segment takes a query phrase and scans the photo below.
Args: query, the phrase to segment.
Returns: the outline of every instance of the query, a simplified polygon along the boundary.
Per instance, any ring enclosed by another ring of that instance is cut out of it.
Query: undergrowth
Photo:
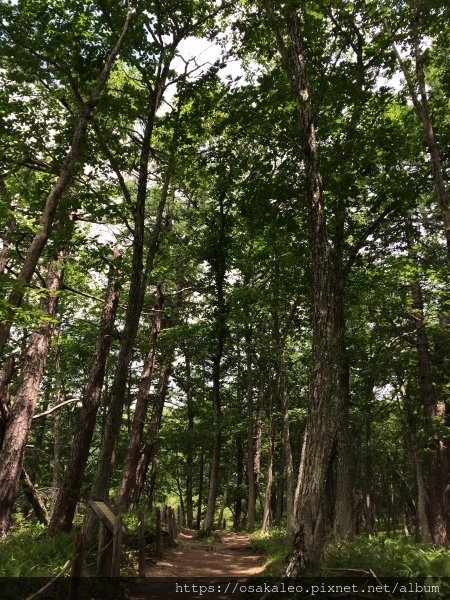
[[[254,548],[262,554],[263,554],[266,560],[264,566],[264,575],[270,577],[276,577],[281,575],[288,561],[291,548],[291,544],[286,535],[286,531],[280,528],[272,527],[267,534],[260,531],[256,531],[251,534],[251,541]]]
[[[194,535],[194,539],[197,540],[207,543],[214,543],[221,542],[221,537],[217,532],[211,531],[199,531]]]
[[[0,577],[44,577],[57,574],[65,567],[72,557],[74,534],[60,533],[50,540],[45,538],[46,526],[30,522],[23,522],[12,528],[6,540],[0,542]]]
[[[327,548],[324,571],[328,574],[334,574],[343,573],[342,569],[359,569],[363,571],[373,571],[377,576],[390,577],[422,577],[445,578],[450,577],[450,555],[447,550],[427,544],[416,542],[411,538],[403,536],[388,537],[384,532],[370,539],[364,536],[358,536],[353,541],[345,543],[332,543]]]
[[[389,537],[384,533],[371,537],[359,536],[350,542],[340,543],[330,543],[327,547],[324,564],[322,571],[322,576],[351,576],[373,572],[378,577],[425,578],[440,586],[440,598],[450,598],[450,585],[447,578],[450,578],[450,553],[445,549],[437,548],[431,545],[417,542],[411,538],[403,536]],[[271,528],[267,534],[256,532],[252,534],[252,545],[266,557],[264,575],[276,577],[282,575],[289,559],[291,544],[286,535],[286,531],[279,528]]]

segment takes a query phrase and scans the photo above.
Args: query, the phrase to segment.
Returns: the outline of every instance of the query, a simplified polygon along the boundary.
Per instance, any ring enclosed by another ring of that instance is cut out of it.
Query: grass
[[[285,530],[278,528],[271,528],[268,533],[263,533],[259,530],[251,533],[251,542],[254,548],[264,555],[266,559],[264,566],[264,575],[270,577],[276,577],[282,574],[289,558],[291,547],[291,541],[287,538]]]

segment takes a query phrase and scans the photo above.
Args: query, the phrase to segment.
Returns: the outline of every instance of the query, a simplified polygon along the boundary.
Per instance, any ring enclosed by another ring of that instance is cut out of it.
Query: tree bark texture
[[[308,416],[307,422],[308,446],[304,445],[303,474],[299,501],[298,528],[295,534],[292,557],[286,572],[287,576],[298,576],[306,572],[315,573],[322,562],[325,540],[326,491],[326,480],[333,449],[333,428],[331,416],[333,408],[336,379],[336,290],[332,252],[328,239],[325,209],[314,118],[314,110],[310,95],[304,46],[304,26],[302,15],[291,9],[285,18],[286,35],[283,34],[270,0],[265,0],[264,4],[269,23],[275,34],[283,65],[298,106],[304,164],[309,233],[309,245],[312,273],[313,333]]]
[[[46,294],[41,303],[41,310],[50,319],[41,324],[33,333],[28,344],[19,383],[12,408],[8,417],[3,444],[0,455],[0,537],[6,536],[10,525],[12,509],[17,495],[17,488],[22,469],[23,457],[34,411],[39,397],[39,393],[50,346],[58,304],[58,292],[62,286],[64,250],[58,260],[50,264],[46,281]]]

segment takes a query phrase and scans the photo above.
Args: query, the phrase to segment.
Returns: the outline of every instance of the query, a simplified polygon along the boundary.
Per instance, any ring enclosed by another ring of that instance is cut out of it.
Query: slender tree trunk
[[[353,504],[353,489],[351,467],[352,448],[350,441],[350,418],[349,414],[350,402],[350,371],[348,361],[346,343],[346,322],[344,304],[344,294],[345,282],[340,265],[336,265],[337,289],[336,301],[337,305],[337,328],[336,341],[339,346],[338,353],[338,403],[337,426],[337,445],[335,505],[334,510],[334,535],[339,540],[348,540],[353,537],[355,528]]]
[[[203,448],[200,448],[200,458],[199,475],[198,496],[197,505],[196,526],[197,530],[200,530],[201,524],[202,512],[203,500],[204,478],[204,452]]]
[[[47,526],[49,523],[49,514],[41,497],[32,482],[28,474],[22,466],[20,478],[23,488],[24,494],[34,511],[39,522]]]
[[[218,521],[219,525],[219,529],[222,529],[222,527],[224,511],[227,505],[228,493],[229,486],[230,480],[230,472],[228,471],[226,479],[226,482],[223,491],[220,509]]]
[[[445,422],[445,402],[438,397],[433,382],[431,356],[424,315],[424,309],[422,291],[418,276],[411,286],[411,292],[416,332],[416,344],[420,397],[426,421],[425,428],[428,440],[428,492],[431,536],[435,545],[447,546],[446,493],[445,451],[442,433]],[[416,266],[418,265],[418,257],[413,245],[414,231],[411,217],[407,216],[405,222],[405,228],[409,254]]]
[[[215,280],[217,302],[214,328],[216,341],[216,347],[213,359],[212,375],[213,419],[213,432],[212,455],[210,469],[210,477],[207,507],[203,528],[204,532],[212,529],[214,522],[215,509],[219,478],[219,469],[222,440],[221,423],[222,418],[221,409],[221,365],[226,333],[225,313],[226,309],[224,287],[226,271],[226,228],[225,193],[221,192],[219,196],[219,218],[215,256],[212,266]]]
[[[134,9],[129,5],[124,25],[120,34],[114,46],[106,58],[102,69],[88,99],[83,105],[70,147],[62,165],[57,181],[50,192],[46,200],[44,210],[41,217],[39,227],[29,247],[20,272],[17,277],[15,286],[8,298],[9,304],[13,307],[19,306],[24,294],[26,285],[30,283],[39,259],[44,249],[50,234],[58,205],[61,198],[68,187],[79,159],[89,120],[99,100],[117,56],[123,45],[129,30]],[[8,338],[11,325],[10,321],[0,324],[0,351],[2,350]]]
[[[141,148],[138,184],[134,226],[132,269],[122,341],[110,393],[109,406],[102,438],[99,457],[91,490],[91,497],[107,501],[110,482],[113,470],[115,445],[119,436],[129,368],[144,301],[145,290],[159,246],[163,222],[163,215],[168,195],[170,179],[175,161],[175,139],[173,142],[170,160],[166,172],[156,213],[156,218],[148,248],[145,269],[143,263],[145,223],[145,208],[147,193],[148,167],[155,114],[160,102],[161,88],[165,78],[159,82],[159,88],[152,94]],[[88,539],[93,536],[95,526],[95,517],[90,512],[83,527]]]
[[[106,369],[106,365],[110,351],[114,324],[119,300],[119,283],[118,262],[120,258],[120,254],[116,252],[114,262],[111,266],[108,278],[108,284],[93,357],[77,426],[72,439],[67,467],[65,474],[54,505],[47,533],[47,537],[52,537],[59,531],[70,531],[75,513],[76,505],[80,496],[80,490],[84,476],[101,399],[101,395]]]
[[[132,500],[131,495],[132,490],[135,480],[135,475],[139,459],[139,453],[141,448],[144,432],[145,419],[147,414],[149,393],[152,380],[154,366],[155,362],[157,339],[162,327],[162,313],[166,295],[166,288],[165,284],[158,284],[155,305],[155,316],[150,336],[150,348],[144,361],[136,402],[127,452],[125,457],[122,475],[115,504],[116,511],[120,511],[123,506],[129,508]]]
[[[187,407],[188,429],[188,436],[186,460],[186,515],[187,527],[191,529],[194,525],[193,500],[193,477],[194,437],[194,409],[192,389],[191,366],[189,357],[185,354],[186,378],[186,395]]]
[[[242,435],[240,433],[236,435],[236,493],[234,507],[233,529],[237,530],[240,528],[242,515],[243,481],[244,475],[244,452],[242,439]],[[247,514],[247,524],[248,522],[248,512]],[[253,462],[251,467],[253,470]]]
[[[252,338],[252,332],[250,322],[249,306],[245,307],[246,312],[245,316],[246,322],[245,334],[246,352],[246,399],[249,423],[248,428],[247,455],[247,482],[248,486],[247,509],[247,515],[246,519],[247,527],[251,528],[255,524],[256,518],[256,476],[254,467],[255,461],[255,447],[254,432],[255,428],[253,400],[253,377],[252,354],[251,342]],[[235,504],[234,527],[238,528],[241,516],[242,502],[241,496],[239,494],[239,503]],[[244,286],[249,283],[244,279]],[[242,469],[237,471],[239,477]],[[238,462],[240,458],[240,454],[238,452]],[[242,439],[240,442],[242,447]]]
[[[147,434],[149,443],[148,445],[147,464],[157,464],[158,448],[157,437],[160,430],[164,406],[167,396],[172,367],[173,355],[173,348],[171,354],[166,363],[162,367],[159,379],[158,388],[152,415]],[[155,495],[156,471],[149,489],[149,504],[152,505]]]
[[[268,458],[267,471],[265,485],[265,491],[263,508],[262,527],[261,526],[262,532],[266,533],[268,532],[271,520],[271,505],[273,485],[274,456],[275,452],[275,434],[276,430],[275,423],[275,419],[272,411],[273,405],[273,394],[271,394],[269,409],[269,435]]]
[[[53,422],[53,468],[52,495],[53,505],[55,504],[61,484],[62,476],[62,451],[61,428],[61,411],[57,409]],[[56,396],[54,402],[54,406],[58,406],[61,402],[62,394],[61,371],[60,354],[60,350],[57,345],[55,361],[56,391]],[[56,344],[58,344],[59,333],[58,331]]]
[[[17,225],[16,217],[12,216],[5,232],[2,236],[3,245],[0,251],[0,276],[5,272],[11,241]],[[4,199],[6,207],[7,205],[9,209],[13,214],[13,205],[4,181],[3,179],[0,179],[0,196]]]
[[[448,193],[445,182],[444,169],[430,114],[428,95],[426,84],[422,53],[419,34],[421,0],[413,0],[413,16],[411,26],[412,39],[414,46],[414,52],[415,70],[417,82],[417,90],[408,67],[405,63],[396,45],[392,42],[392,47],[401,70],[405,78],[416,113],[421,123],[424,137],[430,157],[430,162],[435,190],[441,212],[448,254],[450,258],[450,211],[448,199]]]
[[[162,415],[168,389],[175,349],[173,342],[166,351],[167,353],[163,360],[159,380],[156,399],[153,407],[147,434],[145,441],[143,441],[143,431],[139,432],[139,440],[133,430],[133,445],[130,451],[135,452],[134,457],[131,456],[129,447],[127,454],[123,477],[126,475],[129,479],[124,503],[128,507],[137,503],[144,487],[148,466],[156,464],[157,444],[156,440],[161,426]],[[143,376],[138,394],[143,393],[141,397],[148,396],[151,380],[151,375],[149,367],[151,361],[154,361],[154,352],[158,333],[161,329],[162,325],[159,318],[154,325],[153,349],[149,351],[147,365],[144,364]],[[177,285],[173,308],[173,319],[176,324],[181,303],[183,283]],[[156,313],[161,315],[165,297],[165,292],[162,288],[158,296]],[[138,414],[138,421],[142,418]]]
[[[41,324],[32,335],[29,341],[13,408],[9,414],[2,448],[0,454],[0,537],[5,537],[10,527],[11,515],[17,492],[17,488],[22,469],[24,451],[31,425],[32,418],[38,399],[54,326],[53,321],[49,321]],[[41,310],[53,320],[57,312],[58,300],[57,292],[61,289],[63,274],[63,259],[66,252],[61,252],[59,261],[50,264],[46,282],[47,294],[41,302]]]
[[[336,290],[332,252],[328,239],[326,217],[314,119],[314,110],[311,100],[304,48],[304,25],[302,17],[293,8],[285,18],[287,29],[286,42],[270,0],[265,0],[265,7],[269,22],[274,31],[292,91],[297,101],[301,131],[300,135],[303,152],[309,231],[309,245],[312,275],[313,333],[308,417],[307,421],[308,445],[303,447],[305,452],[299,503],[298,528],[294,538],[293,553],[286,572],[287,576],[298,576],[306,572],[315,573],[322,562],[325,542],[326,490],[326,481],[333,450],[333,421],[330,416],[333,409],[336,380]]]

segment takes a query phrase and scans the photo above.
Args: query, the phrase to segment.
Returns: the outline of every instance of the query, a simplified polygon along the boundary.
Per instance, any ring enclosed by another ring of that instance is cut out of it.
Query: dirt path
[[[227,600],[231,599],[225,592],[224,578],[242,581],[261,574],[263,570],[264,560],[251,546],[249,536],[228,531],[217,531],[222,541],[211,543],[194,539],[196,531],[184,530],[179,535],[178,541],[179,545],[174,548],[163,548],[163,558],[154,563],[149,561],[147,567],[146,578],[133,581],[128,583],[126,596],[128,600],[157,600],[181,597],[185,600],[204,600],[203,593],[197,594],[198,590],[192,590],[182,594],[177,594],[177,582],[189,582],[215,584],[215,593],[208,597],[217,600]]]
[[[251,546],[250,539],[247,535],[235,533],[230,531],[217,531],[221,538],[221,542],[209,543],[193,539],[196,532],[185,529],[179,536],[179,544],[176,548],[164,549],[163,558],[157,561],[155,565],[149,564],[147,570],[147,577],[202,577],[206,578],[221,577],[245,577],[254,576],[262,573],[264,560],[255,551]]]

